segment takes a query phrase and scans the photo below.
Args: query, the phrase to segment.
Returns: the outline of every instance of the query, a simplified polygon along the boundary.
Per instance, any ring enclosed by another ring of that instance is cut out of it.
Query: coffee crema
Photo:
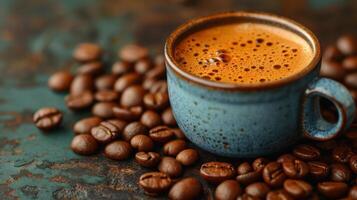
[[[252,84],[270,82],[289,77],[300,72],[312,61],[314,53],[313,50],[307,42],[300,36],[290,31],[271,25],[247,22],[226,24],[213,26],[196,31],[182,39],[176,46],[174,54],[175,60],[179,63],[179,67],[183,70],[196,76],[206,79],[219,82],[243,84]]]

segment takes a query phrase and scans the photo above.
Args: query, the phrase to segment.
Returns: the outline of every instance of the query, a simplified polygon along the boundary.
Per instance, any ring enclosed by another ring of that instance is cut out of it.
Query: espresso
[[[307,42],[300,36],[290,31],[271,25],[243,22],[239,23],[225,24],[213,26],[196,31],[182,39],[175,47],[175,60],[179,63],[179,67],[183,70],[196,76],[214,81],[229,83],[246,84],[252,84],[270,82],[289,77],[302,71],[311,61],[313,57],[313,50]]]

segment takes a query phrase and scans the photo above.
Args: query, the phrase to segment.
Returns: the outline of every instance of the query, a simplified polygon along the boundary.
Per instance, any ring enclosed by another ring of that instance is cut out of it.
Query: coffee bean
[[[57,72],[52,75],[51,76],[48,81],[48,87],[53,90],[62,92],[63,91],[68,91],[72,82],[73,78],[74,78],[72,74],[68,71],[60,71],[58,72]]]
[[[103,70],[103,66],[102,62],[96,61],[92,62],[89,62],[84,64],[77,69],[77,74],[87,75],[91,75],[94,76],[100,74]]]
[[[353,155],[352,149],[348,146],[341,145],[336,147],[335,147],[332,152],[332,157],[334,161],[342,163],[347,163]]]
[[[237,173],[240,174],[238,175],[245,174],[254,170],[251,165],[247,162],[244,162],[240,164],[237,169]]]
[[[173,115],[172,109],[170,108],[166,108],[168,109],[164,110],[161,116],[162,120],[164,123],[165,124],[169,126],[176,126],[176,121]]]
[[[158,80],[154,79],[146,79],[148,78],[144,79],[143,83],[142,84],[143,88],[146,90],[150,90],[151,86],[152,88],[156,81]]]
[[[82,43],[78,45],[77,45],[75,49],[74,48],[73,56],[76,60],[82,62],[86,62],[94,60],[100,59],[100,58],[102,54],[102,50],[99,45],[92,43]]]
[[[206,181],[217,184],[221,182],[229,179],[235,176],[235,171],[234,167],[230,163],[222,162],[208,162],[203,164],[202,163],[200,170],[200,174]]]
[[[149,135],[153,141],[158,142],[164,143],[165,142],[169,141],[174,135],[175,134],[173,130],[166,126],[157,126],[157,127],[150,129]]]
[[[320,151],[316,148],[310,145],[303,144],[294,148],[293,152],[295,156],[303,160],[309,161],[311,160],[315,160],[319,158],[320,156]]]
[[[151,69],[152,65],[151,61],[149,60],[151,59],[141,59],[137,61],[134,66],[136,72],[140,74],[144,74]]]
[[[165,75],[165,67],[160,65],[158,65],[156,66],[150,70],[145,74],[145,77],[149,79],[160,79],[164,77]]]
[[[236,200],[238,196],[242,194],[242,191],[240,187],[238,182],[234,180],[226,180],[218,185],[215,191],[215,199],[218,200]]]
[[[121,49],[118,53],[119,57],[123,60],[131,63],[139,61],[140,59],[147,58],[149,54],[148,49],[145,48],[136,44],[130,44],[121,48]]]
[[[193,200],[198,199],[202,192],[202,186],[200,182],[195,178],[191,177],[189,177],[181,180],[174,185],[172,187],[169,192],[168,197],[172,200]]]
[[[113,108],[113,114],[119,119],[127,121],[131,121],[138,120],[143,112],[143,108],[140,106],[136,106],[128,108],[122,108],[117,106]]]
[[[198,160],[199,156],[199,154],[197,150],[193,149],[186,149],[184,150],[183,150],[177,154],[176,159],[177,160],[183,165],[186,166],[192,165]]]
[[[173,131],[176,138],[179,139],[186,139],[186,138],[185,134],[180,130],[182,129],[177,128],[173,128],[172,131]]]
[[[344,197],[344,196],[348,191],[348,186],[346,183],[340,182],[320,182],[322,183],[318,183],[317,188],[320,193],[326,197],[332,199],[336,199]]]
[[[125,141],[130,141],[135,135],[144,134],[144,135],[147,134],[147,129],[144,125],[139,122],[131,122],[124,128],[122,136]]]
[[[352,56],[345,58],[342,63],[342,65],[344,68],[345,69],[349,71],[356,71],[357,69],[357,56]]]
[[[292,198],[291,195],[284,190],[277,190],[273,191],[270,191],[267,195],[267,196],[266,200],[293,200],[293,196]]]
[[[355,155],[351,157],[349,161],[349,165],[352,171],[356,174],[357,174],[357,155]]]
[[[352,88],[357,89],[357,72],[353,73],[351,73],[345,76],[344,82],[347,86]]]
[[[66,96],[65,100],[67,107],[73,110],[81,110],[89,107],[93,104],[94,100],[94,98],[92,92],[88,91],[85,91],[79,94],[71,94],[67,96]]]
[[[131,71],[132,69],[132,65],[130,63],[121,61],[119,61],[115,62],[112,66],[112,74],[117,75],[122,75],[127,73]]]
[[[346,72],[341,63],[334,61],[327,60],[329,61],[324,61],[322,62],[320,72],[321,76],[327,77],[330,78],[337,80],[343,80],[343,79],[346,74]]]
[[[265,182],[269,185],[273,187],[277,187],[281,186],[287,177],[283,171],[282,165],[280,163],[276,162],[271,162],[267,164],[263,170],[263,178]]]
[[[331,174],[330,178],[332,181],[345,182],[349,181],[351,176],[351,172],[349,168],[346,165],[338,163],[336,163],[331,165]]]
[[[259,198],[252,196],[248,194],[245,193],[241,195],[236,199],[239,200],[261,200]]]
[[[157,126],[161,124],[162,124],[161,118],[160,115],[153,111],[149,110],[146,110],[142,115],[140,121],[141,123],[149,128],[152,128]]]
[[[130,86],[138,84],[141,82],[141,76],[139,74],[135,73],[129,73],[122,76],[118,79],[116,81],[114,85],[114,90],[118,92],[122,92],[127,88]]]
[[[92,128],[99,125],[102,120],[101,118],[97,117],[90,117],[82,119],[74,124],[73,129],[76,135],[77,134],[90,134]]]
[[[159,171],[163,172],[169,175],[170,177],[174,178],[180,176],[182,172],[182,165],[175,159],[171,157],[163,157],[160,162],[158,166]]]
[[[168,94],[166,93],[149,93],[145,95],[143,101],[145,105],[148,109],[160,110],[166,108],[168,105],[169,101]]]
[[[118,127],[114,124],[109,121],[103,121],[97,126],[93,128],[92,127],[91,133],[92,135],[98,142],[103,143],[108,143],[112,141],[118,137],[120,133],[120,127]]]
[[[135,158],[136,162],[140,165],[144,167],[153,167],[157,166],[160,160],[160,154],[159,154],[155,152],[138,152],[137,154],[136,152]]]
[[[153,193],[155,194],[164,192],[170,188],[172,184],[172,180],[171,179],[167,174],[160,172],[149,172],[140,176],[139,180],[139,184],[145,191],[146,192],[150,194]]]
[[[145,91],[142,87],[138,85],[133,85],[135,86],[131,86],[124,90],[124,91],[122,94],[120,101],[121,105],[124,107],[140,106],[142,104],[144,95],[145,95]]]
[[[245,192],[250,195],[258,198],[263,199],[265,198],[267,194],[270,190],[269,186],[265,183],[261,182],[256,182],[258,183],[253,183],[249,185],[245,188]]]
[[[129,158],[131,154],[132,150],[132,149],[129,143],[124,141],[114,141],[106,145],[104,152],[104,154],[107,158],[115,160],[123,160]]]
[[[76,153],[76,154],[85,155],[89,155],[93,154],[97,151],[98,147],[98,143],[97,142],[92,136],[93,135],[85,134],[79,134],[81,135],[77,135],[72,139],[71,146],[72,151]]]
[[[252,164],[253,169],[256,171],[261,172],[264,168],[269,162],[269,160],[265,158],[258,158],[254,160]]]
[[[304,199],[311,195],[312,191],[312,186],[308,183],[304,181],[300,180],[288,179],[284,182],[284,189],[292,196],[297,199]]]
[[[115,119],[111,119],[106,121],[116,126],[118,130],[119,133],[122,133],[124,129],[127,125],[127,122],[123,121],[124,120]]]
[[[326,163],[318,161],[312,161],[308,162],[310,176],[318,180],[320,180],[328,176],[330,169],[328,165]]]
[[[350,55],[356,53],[357,51],[357,41],[355,37],[350,35],[344,35],[339,38],[338,38],[337,42],[337,46],[340,51],[344,54],[346,55]]]
[[[156,81],[152,86],[151,88],[150,86],[150,93],[167,93],[168,91],[167,85],[166,81],[162,80],[158,80],[160,81]]]
[[[70,94],[75,95],[80,94],[86,91],[92,91],[93,89],[93,78],[89,75],[77,75],[73,80],[71,84],[70,90]]]
[[[323,55],[323,60],[329,60],[336,61],[340,61],[343,57],[344,56],[341,51],[339,51],[337,47],[333,45],[331,45],[326,47],[324,52]]]
[[[246,185],[250,184],[257,181],[261,179],[261,172],[255,171],[250,171],[252,172],[248,172],[244,174],[237,175],[236,180],[240,183]]]
[[[282,163],[288,161],[293,161],[298,158],[296,158],[296,157],[291,154],[284,154],[280,156],[279,156],[277,160],[278,163]]]
[[[112,74],[106,74],[101,76],[100,76],[96,78],[95,82],[95,86],[97,90],[112,90],[117,79],[117,76],[116,76]]]
[[[97,101],[104,102],[111,102],[115,101],[119,98],[119,94],[116,92],[112,90],[100,90],[95,93],[95,98]]]
[[[44,107],[35,112],[33,116],[33,121],[38,128],[46,131],[54,128],[59,126],[62,120],[63,115],[62,114],[57,108],[51,107]]]
[[[349,192],[348,199],[354,200],[352,199],[357,199],[357,186],[356,185],[352,187]]]
[[[179,153],[185,149],[186,149],[187,146],[185,141],[180,139],[175,139],[177,140],[173,140],[165,144],[163,148],[164,155],[175,156]]]
[[[288,177],[293,178],[299,179],[305,177],[309,172],[309,166],[303,161],[299,160],[295,159],[297,160],[291,160],[283,162],[282,165],[284,172]]]
[[[112,102],[97,102],[92,108],[92,114],[101,118],[112,118],[114,116],[113,113],[112,109],[116,106],[116,104]]]
[[[131,146],[138,151],[142,151],[147,152],[153,149],[154,145],[154,144],[152,140],[149,136],[145,135],[135,135],[130,141]]]

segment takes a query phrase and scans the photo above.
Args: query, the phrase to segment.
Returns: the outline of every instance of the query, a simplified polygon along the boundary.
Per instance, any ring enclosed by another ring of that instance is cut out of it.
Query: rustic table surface
[[[295,19],[313,30],[319,37],[323,46],[333,41],[339,34],[350,32],[357,34],[357,1],[339,0],[273,0],[269,1],[251,0],[196,0],[191,1],[169,0],[152,1],[134,0],[121,1],[107,0],[100,1],[92,0],[65,0],[59,1],[31,0],[27,1],[1,0],[0,5],[0,199],[149,199],[137,185],[138,178],[145,170],[130,160],[122,162],[108,160],[101,155],[86,157],[77,156],[68,148],[73,135],[71,127],[75,121],[90,113],[74,114],[67,110],[63,101],[63,95],[53,93],[47,87],[48,75],[61,68],[74,68],[74,63],[71,59],[72,48],[79,42],[88,41],[98,42],[108,50],[107,57],[109,61],[116,58],[116,50],[123,45],[132,42],[138,42],[148,47],[157,53],[162,53],[164,39],[176,26],[190,18],[228,10],[248,10],[272,12]],[[37,109],[44,106],[55,106],[64,111],[64,122],[61,128],[49,134],[43,134],[31,123],[32,113]],[[202,161],[222,159],[201,151],[201,162],[187,171],[186,175],[197,175],[199,166]],[[212,189],[205,184],[204,198],[212,198]]]

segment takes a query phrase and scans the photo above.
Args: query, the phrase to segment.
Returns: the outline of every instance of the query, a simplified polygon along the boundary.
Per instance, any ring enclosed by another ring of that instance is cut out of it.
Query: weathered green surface
[[[71,58],[71,50],[78,42],[89,41],[98,42],[108,50],[106,57],[108,61],[115,59],[116,49],[130,41],[137,41],[160,53],[163,46],[164,38],[179,24],[189,18],[219,11],[234,10],[255,10],[272,12],[291,17],[305,24],[317,33],[323,44],[330,42],[340,33],[349,32],[357,33],[356,23],[357,19],[357,1],[330,0],[292,1],[275,0],[271,1],[248,0],[238,1],[230,0],[210,1],[198,0],[186,5],[178,4],[168,0],[154,1],[124,1],[66,0],[56,1],[32,0],[26,1],[0,0],[0,199],[134,199],[148,199],[137,186],[137,179],[144,170],[132,161],[120,162],[110,161],[102,156],[82,157],[76,155],[68,148],[73,134],[70,128],[76,120],[89,114],[85,113],[80,115],[72,113],[65,108],[62,95],[49,91],[46,85],[49,74],[61,68],[75,69],[75,65]],[[63,128],[47,135],[42,133],[31,124],[32,112],[43,106],[56,106],[65,112]],[[202,161],[220,159],[201,151]],[[212,191],[205,185],[205,197],[211,197]],[[186,174],[197,174],[198,163],[195,169],[186,170]]]

